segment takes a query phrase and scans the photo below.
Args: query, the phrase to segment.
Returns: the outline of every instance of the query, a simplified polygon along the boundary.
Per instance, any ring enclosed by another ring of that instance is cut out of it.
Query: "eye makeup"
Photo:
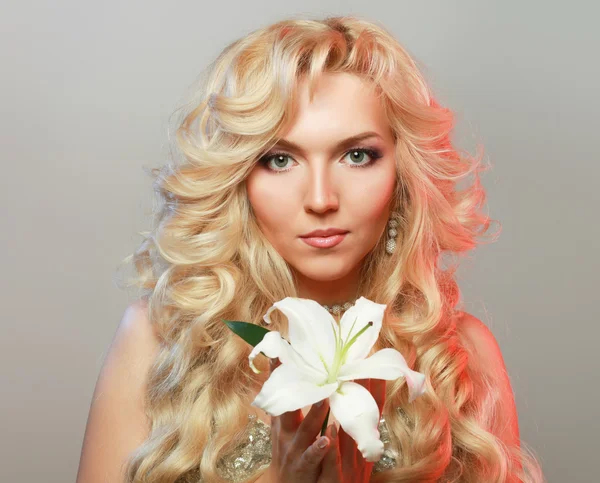
[[[383,155],[379,149],[371,147],[356,147],[348,150],[344,155],[345,158],[348,154],[363,153],[367,155],[370,159],[367,163],[361,164],[348,164],[352,168],[366,168],[375,164],[377,160],[381,158]],[[289,153],[282,151],[274,151],[276,152],[269,153],[263,156],[259,159],[259,163],[270,171],[276,173],[288,172],[292,168],[280,169],[272,169],[269,164],[274,159],[278,157],[286,157],[293,159]]]

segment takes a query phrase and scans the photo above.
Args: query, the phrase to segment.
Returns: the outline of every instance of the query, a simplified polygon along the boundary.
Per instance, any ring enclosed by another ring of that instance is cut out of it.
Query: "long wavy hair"
[[[449,138],[455,122],[452,112],[435,101],[414,59],[382,25],[347,15],[313,20],[287,19],[252,32],[228,45],[206,71],[178,112],[171,158],[161,167],[152,170],[156,199],[153,226],[135,252],[122,260],[135,266],[135,274],[125,284],[142,292],[161,348],[149,374],[145,405],[152,429],[147,439],[130,456],[126,465],[127,482],[174,482],[195,470],[207,482],[226,482],[217,467],[219,459],[236,448],[247,424],[248,406],[269,373],[266,357],[254,361],[264,373],[254,374],[245,363],[252,348],[228,329],[222,320],[243,320],[264,326],[263,315],[274,302],[297,294],[293,271],[260,231],[247,197],[245,178],[294,116],[300,79],[308,80],[311,94],[321,73],[352,73],[374,84],[395,136],[397,173],[393,210],[400,215],[396,250],[389,256],[383,238],[362,262],[359,293],[373,301],[388,305],[376,350],[391,346],[402,352],[412,368],[427,375],[427,392],[409,405],[405,380],[388,381],[384,416],[399,457],[396,468],[372,474],[372,482],[541,482],[543,477],[534,455],[520,446],[509,447],[494,435],[498,395],[493,385],[470,364],[468,348],[461,342],[459,308],[460,292],[454,276],[460,255],[498,236],[487,232],[492,220],[480,210],[487,198],[479,180],[483,159],[455,149]],[[287,319],[276,310],[269,328],[287,335]]]

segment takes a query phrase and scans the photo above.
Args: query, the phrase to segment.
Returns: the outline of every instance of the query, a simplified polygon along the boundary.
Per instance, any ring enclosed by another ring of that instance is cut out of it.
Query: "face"
[[[246,181],[247,193],[260,228],[268,240],[301,278],[318,282],[341,280],[358,271],[362,260],[372,250],[384,233],[390,212],[396,176],[393,135],[385,117],[381,103],[369,84],[355,75],[337,73],[324,75],[310,103],[306,83],[301,84],[297,115],[286,132],[279,136],[280,142],[263,157],[253,169]],[[347,231],[341,242],[334,246],[324,248],[308,245],[301,236],[316,229],[338,228]],[[359,134],[362,139],[344,141]]]

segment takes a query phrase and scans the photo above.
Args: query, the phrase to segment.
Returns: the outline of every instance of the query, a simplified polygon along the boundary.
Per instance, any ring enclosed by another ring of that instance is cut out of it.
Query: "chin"
[[[338,262],[331,260],[315,260],[315,262],[311,264],[304,264],[294,265],[294,270],[306,278],[312,280],[320,282],[332,282],[341,279],[351,272],[356,264],[348,261],[344,262]]]

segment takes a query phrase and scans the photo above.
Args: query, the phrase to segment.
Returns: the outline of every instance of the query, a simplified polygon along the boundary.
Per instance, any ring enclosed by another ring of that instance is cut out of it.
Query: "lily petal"
[[[359,360],[343,365],[338,375],[338,380],[345,381],[360,379],[375,379],[394,380],[401,376],[404,376],[409,390],[409,402],[411,402],[417,397],[421,395],[425,392],[425,375],[409,368],[405,359],[400,352],[392,348],[385,348],[362,360]]]
[[[266,323],[270,323],[269,315],[276,308],[285,314],[288,320],[288,333],[290,343],[306,363],[316,369],[325,369],[321,357],[330,369],[333,365],[337,325],[335,320],[331,314],[317,302],[311,299],[292,297],[287,297],[274,303],[263,317]]]
[[[268,358],[279,358],[281,364],[292,368],[294,372],[300,375],[314,384],[319,384],[325,381],[327,377],[327,373],[323,369],[319,370],[307,365],[304,361],[290,345],[281,335],[278,331],[269,331],[263,338],[252,350],[249,356],[249,363],[252,370],[256,373],[261,372],[254,365],[253,361],[260,352],[264,353]]]
[[[349,340],[367,324],[372,321],[373,325],[360,335],[356,341],[348,350],[346,357],[346,362],[351,362],[356,360],[363,359],[368,355],[379,336],[386,305],[373,302],[365,297],[361,296],[343,315],[340,321],[340,335],[343,341]]]
[[[265,383],[251,405],[260,408],[272,416],[278,416],[285,412],[297,410],[305,406],[313,404],[329,397],[338,387],[338,382],[321,386],[317,385],[309,381],[304,380],[300,374],[291,366],[282,364],[275,369]]]
[[[380,459],[384,451],[384,445],[380,438],[378,427],[379,419],[379,409],[375,400],[371,394],[365,387],[353,382],[346,382],[341,385],[339,390],[333,393],[329,398],[331,412],[338,421],[345,432],[355,440],[358,449],[366,461],[375,462]]]

